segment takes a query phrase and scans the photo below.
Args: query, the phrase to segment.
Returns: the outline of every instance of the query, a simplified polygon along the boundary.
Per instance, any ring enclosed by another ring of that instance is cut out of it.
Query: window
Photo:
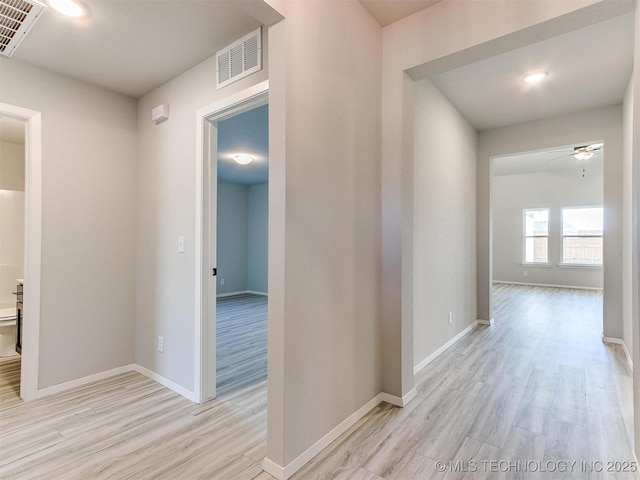
[[[570,265],[592,265],[601,266],[603,262],[603,209],[600,205],[593,207],[571,207],[562,209],[562,263]]]
[[[524,212],[524,263],[548,263],[549,209],[526,209]]]

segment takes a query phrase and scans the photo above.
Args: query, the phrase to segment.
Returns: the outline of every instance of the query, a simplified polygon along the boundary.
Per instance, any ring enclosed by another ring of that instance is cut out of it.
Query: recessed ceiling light
[[[534,84],[539,82],[543,80],[548,76],[548,72],[537,72],[528,75],[524,77],[523,81],[528,84]]]
[[[235,162],[241,165],[246,165],[252,162],[253,161],[253,157],[249,155],[245,154],[238,154],[233,157]]]
[[[80,17],[84,16],[86,12],[84,7],[80,4],[72,0],[48,0],[49,5],[58,12],[71,17]]]

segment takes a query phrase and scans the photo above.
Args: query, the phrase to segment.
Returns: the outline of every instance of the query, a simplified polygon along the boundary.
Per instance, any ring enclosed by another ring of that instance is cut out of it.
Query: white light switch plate
[[[185,241],[184,236],[179,236],[178,239],[178,253],[184,253],[185,251]]]

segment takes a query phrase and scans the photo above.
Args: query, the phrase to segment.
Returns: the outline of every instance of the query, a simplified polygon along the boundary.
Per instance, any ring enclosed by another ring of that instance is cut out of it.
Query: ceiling
[[[218,180],[230,183],[236,183],[250,185],[268,182],[268,105],[264,105],[222,121],[218,122]],[[239,165],[232,158],[238,153],[249,154],[254,158],[253,162],[247,165]]]
[[[86,18],[76,19],[64,16],[48,7],[12,57],[134,97],[140,97],[209,57],[220,49],[259,26],[258,22],[232,0],[203,1],[185,0],[146,1],[142,0],[124,1],[84,0],[90,14]]]
[[[493,176],[500,176],[546,172],[566,173],[570,175],[582,175],[582,162],[578,160],[570,154],[575,146],[582,146],[600,142],[586,142],[579,145],[562,146],[551,149],[499,157],[493,159]],[[584,165],[587,176],[591,170],[603,170],[604,149],[593,152],[595,153],[590,159],[586,160]]]
[[[363,6],[376,20],[383,27],[395,22],[412,14],[422,10],[441,1],[442,0],[359,0]]]
[[[6,116],[0,115],[0,142],[3,142],[24,145],[25,141],[25,137],[26,123]]]
[[[478,131],[508,126],[621,103],[633,69],[634,12],[600,23],[441,74],[433,77],[432,81]],[[525,75],[534,71],[545,71],[549,73],[547,79],[537,85],[528,85],[521,81]]]

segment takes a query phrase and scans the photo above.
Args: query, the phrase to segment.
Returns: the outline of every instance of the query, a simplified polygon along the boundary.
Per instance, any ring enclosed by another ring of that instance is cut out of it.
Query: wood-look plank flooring
[[[217,298],[216,325],[216,376],[217,392],[218,396],[265,381],[267,377],[267,296],[248,294]]]
[[[621,348],[600,342],[602,299],[599,293],[571,290],[497,286],[495,302],[495,326],[476,328],[417,375],[418,397],[403,409],[381,403],[292,478],[297,479],[406,480],[493,478],[633,478],[632,474],[581,471],[579,467],[599,464],[580,464],[572,471],[535,473],[518,471],[496,472],[484,471],[482,461],[489,467],[499,461],[521,462],[574,461],[632,461],[630,435],[632,431],[631,377]],[[0,479],[102,480],[141,479],[248,479],[272,480],[258,465],[266,452],[266,381],[230,392],[205,405],[195,405],[137,373],[129,373],[26,404],[17,397],[19,360],[0,360]],[[477,472],[437,471],[438,461],[477,462]]]

